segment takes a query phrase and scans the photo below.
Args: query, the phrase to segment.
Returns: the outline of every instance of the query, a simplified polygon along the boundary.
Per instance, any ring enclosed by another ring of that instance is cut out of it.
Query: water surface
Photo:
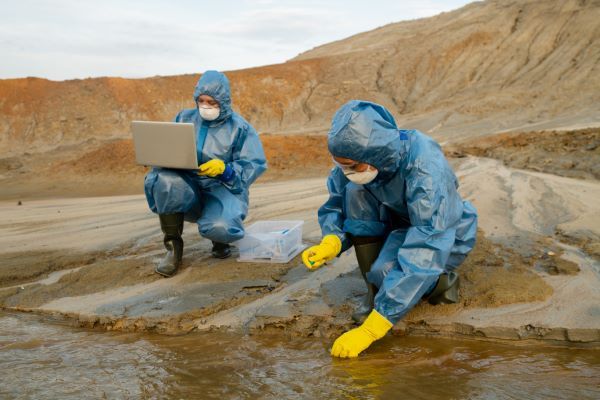
[[[50,398],[63,399],[134,398],[303,399],[307,398],[378,399],[404,398],[429,399],[600,399],[600,350],[553,347],[536,345],[509,345],[487,342],[418,338],[385,337],[365,355],[353,360],[332,359],[328,353],[331,340],[292,338],[282,335],[273,336],[222,334],[196,334],[174,337],[103,332],[72,328],[63,322],[28,314],[0,313],[0,398]]]

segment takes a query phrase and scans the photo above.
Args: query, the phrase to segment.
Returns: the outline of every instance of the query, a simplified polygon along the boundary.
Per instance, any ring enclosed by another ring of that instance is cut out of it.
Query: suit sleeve
[[[327,186],[329,193],[329,199],[318,209],[318,218],[321,228],[323,236],[333,234],[339,237],[342,243],[342,252],[351,247],[351,244],[347,234],[343,230],[345,218],[344,207],[344,199],[345,187],[348,181],[338,168],[333,168],[329,176],[327,182]]]
[[[227,164],[226,174],[231,174],[223,179],[224,184],[234,193],[239,193],[248,190],[250,186],[267,168],[267,164],[262,144],[258,135],[254,128],[249,124],[240,129],[240,134],[234,146],[233,152],[232,161]]]

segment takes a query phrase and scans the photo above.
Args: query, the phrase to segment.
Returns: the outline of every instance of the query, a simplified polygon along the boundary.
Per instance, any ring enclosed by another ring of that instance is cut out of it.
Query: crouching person
[[[334,116],[328,139],[328,147],[335,163],[328,180],[329,199],[317,212],[323,235],[322,243],[303,251],[303,262],[310,269],[316,269],[353,245],[358,263],[368,289],[364,304],[353,316],[360,326],[345,333],[334,342],[331,352],[336,357],[355,357],[386,333],[423,298],[434,304],[456,302],[458,298],[458,276],[455,271],[475,245],[478,214],[470,202],[462,200],[457,191],[458,182],[439,145],[431,138],[416,130],[398,130],[392,116],[384,107],[370,102],[353,100],[341,107]]]
[[[173,276],[181,265],[184,245],[182,238],[184,220],[197,223],[200,235],[212,241],[212,255],[220,259],[230,256],[230,243],[244,237],[243,221],[248,211],[248,193],[250,185],[266,170],[266,162],[261,142],[254,128],[231,108],[230,87],[225,75],[216,71],[206,71],[199,80],[193,94],[197,107],[193,109],[184,109],[175,116],[175,122],[193,123],[196,130],[196,140],[199,171],[178,170],[163,168],[153,168],[145,178],[145,193],[149,207],[154,213],[158,214],[167,254],[156,269],[157,273],[167,277]]]

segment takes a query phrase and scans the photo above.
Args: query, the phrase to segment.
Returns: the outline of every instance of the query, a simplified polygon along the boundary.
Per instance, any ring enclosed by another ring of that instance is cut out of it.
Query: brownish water
[[[289,338],[284,336],[201,334],[177,337],[99,332],[72,328],[60,322],[32,315],[5,313],[0,315],[0,398],[39,398],[62,399],[132,398],[307,399],[387,399],[398,398],[461,399],[600,399],[600,350],[507,345],[484,342],[413,338],[386,337],[364,356],[354,360],[332,360],[328,354],[330,340]]]

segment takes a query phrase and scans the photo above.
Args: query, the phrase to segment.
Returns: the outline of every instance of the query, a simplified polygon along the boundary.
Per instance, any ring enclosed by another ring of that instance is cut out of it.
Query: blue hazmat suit
[[[191,123],[195,125],[198,162],[202,164],[213,159],[220,159],[226,164],[226,170],[222,175],[214,178],[198,175],[196,170],[182,170],[162,168],[154,168],[145,176],[144,188],[149,208],[156,214],[184,213],[185,221],[197,223],[200,235],[215,242],[228,243],[241,239],[244,235],[243,221],[247,215],[249,187],[267,168],[264,152],[258,135],[253,127],[231,108],[230,85],[225,75],[216,71],[207,71],[200,78],[195,88],[193,96],[195,103],[201,94],[212,96],[220,105],[220,113],[218,118],[212,121],[203,120],[197,108],[181,110],[175,118],[174,122]]]
[[[351,246],[349,235],[386,238],[383,247],[366,279],[378,288],[373,307],[392,323],[398,322],[425,294],[434,288],[440,274],[453,270],[459,266],[475,245],[477,225],[477,212],[470,202],[462,200],[457,191],[458,182],[439,145],[431,138],[416,130],[399,130],[391,114],[381,105],[364,101],[353,100],[341,107],[335,115],[328,136],[328,148],[332,155],[370,164],[380,172],[369,184],[361,185],[350,182],[339,167],[333,167],[327,182],[330,197],[317,213],[323,235],[336,234],[342,242],[342,252]]]

